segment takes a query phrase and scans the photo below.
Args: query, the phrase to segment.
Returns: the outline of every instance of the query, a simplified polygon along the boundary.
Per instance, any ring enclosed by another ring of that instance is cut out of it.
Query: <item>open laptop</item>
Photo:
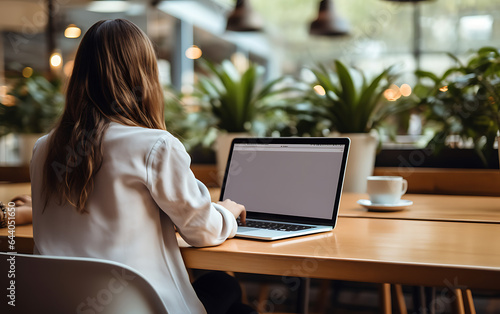
[[[220,200],[230,199],[245,206],[247,211],[247,222],[245,226],[239,225],[236,236],[264,240],[275,240],[332,230],[335,226],[337,218],[344,178],[350,141],[348,138],[237,138],[232,142],[221,191]]]

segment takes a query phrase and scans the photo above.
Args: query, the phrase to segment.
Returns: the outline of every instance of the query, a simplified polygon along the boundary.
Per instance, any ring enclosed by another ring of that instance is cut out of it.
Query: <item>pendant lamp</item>
[[[238,0],[234,9],[229,15],[227,19],[227,23],[226,30],[239,32],[260,31],[262,28],[262,21],[260,17],[252,10],[251,6],[248,2],[248,0]]]
[[[330,36],[339,36],[348,34],[348,23],[342,18],[341,18],[335,14],[333,0],[321,0],[319,7],[319,11],[317,19],[311,23],[309,32],[311,35]]]

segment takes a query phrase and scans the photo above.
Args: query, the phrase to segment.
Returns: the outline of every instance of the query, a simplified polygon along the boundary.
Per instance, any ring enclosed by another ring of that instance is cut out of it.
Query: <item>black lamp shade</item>
[[[309,32],[311,35],[332,36],[339,36],[348,34],[349,27],[347,22],[343,19],[337,16],[334,9],[333,2],[330,0],[322,0],[320,3],[318,16],[316,20],[311,23]]]
[[[237,0],[235,8],[230,14],[227,19],[227,23],[226,30],[242,32],[259,31],[262,29],[262,21],[260,17],[254,12],[248,2],[244,0]]]

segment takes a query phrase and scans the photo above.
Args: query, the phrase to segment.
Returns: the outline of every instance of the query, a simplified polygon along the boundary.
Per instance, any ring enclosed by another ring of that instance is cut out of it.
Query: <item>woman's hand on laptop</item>
[[[240,222],[244,225],[245,225],[246,217],[246,211],[244,206],[228,199],[225,200],[221,202],[219,200],[218,204],[224,207],[232,213],[236,219],[240,216]]]

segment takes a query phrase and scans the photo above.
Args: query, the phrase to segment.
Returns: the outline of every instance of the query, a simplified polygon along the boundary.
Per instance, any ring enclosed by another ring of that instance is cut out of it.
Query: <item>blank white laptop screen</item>
[[[221,192],[220,200],[229,199],[245,205],[247,212],[247,223],[238,227],[237,236],[265,240],[274,240],[332,230],[336,223],[350,140],[346,138],[257,138],[249,139],[239,138],[233,140]]]
[[[288,145],[282,144],[270,144],[266,145],[235,143],[225,189],[224,197],[245,205],[246,211],[327,219],[332,219],[332,209],[334,205],[344,149],[344,145],[325,145],[303,144]]]

